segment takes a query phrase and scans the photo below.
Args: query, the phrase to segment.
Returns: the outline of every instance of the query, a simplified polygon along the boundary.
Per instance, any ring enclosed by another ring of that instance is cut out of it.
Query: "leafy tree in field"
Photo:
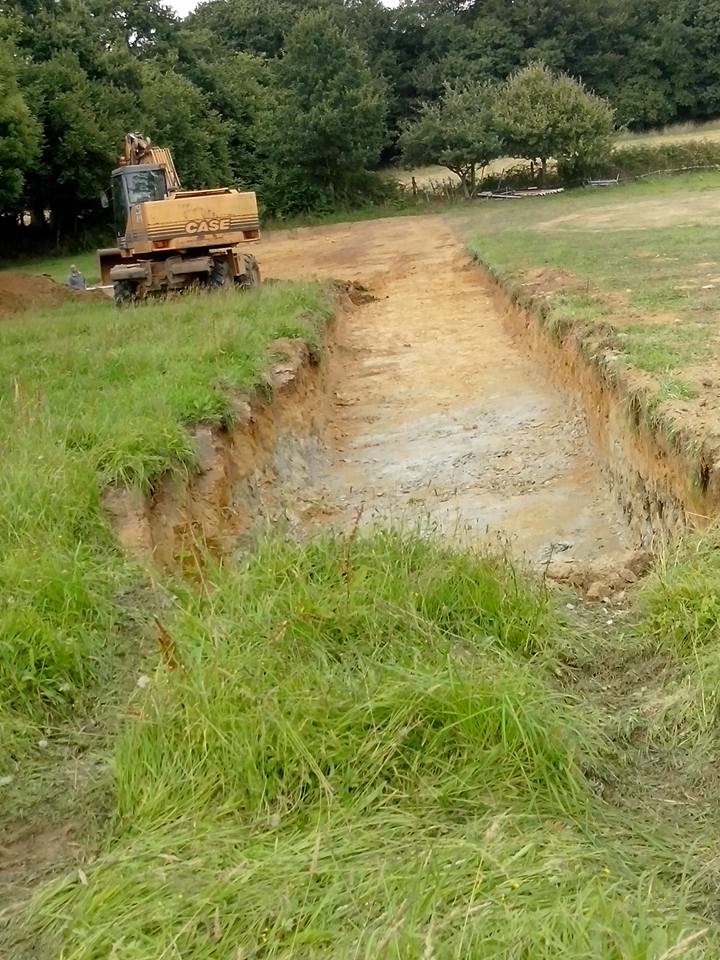
[[[505,141],[508,154],[540,163],[544,176],[549,158],[554,159],[568,171],[580,173],[584,167],[604,158],[611,148],[614,131],[614,113],[608,102],[588,92],[581,83],[565,74],[555,74],[543,63],[534,63],[516,73],[504,84],[499,97],[496,113],[497,125]]]
[[[565,74],[561,74],[557,81],[558,103],[558,123],[561,131],[556,157],[562,176],[572,178],[581,177],[595,166],[608,158],[616,138],[615,113],[608,101],[587,91],[583,84]]]
[[[301,192],[289,198],[297,209],[306,208],[323,196],[338,196],[351,191],[368,166],[376,163],[384,139],[386,105],[384,85],[372,75],[361,48],[333,22],[332,16],[322,10],[302,14],[287,37],[285,53],[276,70],[276,107],[268,117],[268,151],[274,165],[272,190]]]
[[[497,88],[488,83],[467,83],[454,86],[447,85],[441,102],[424,105],[415,121],[406,125],[400,139],[405,161],[410,165],[433,163],[445,166],[460,178],[465,196],[472,197],[476,188],[479,173],[489,162],[502,155],[503,145],[495,121]]]
[[[12,210],[22,195],[25,174],[40,153],[40,127],[30,111],[18,85],[16,69],[11,49],[0,44],[0,212]]]

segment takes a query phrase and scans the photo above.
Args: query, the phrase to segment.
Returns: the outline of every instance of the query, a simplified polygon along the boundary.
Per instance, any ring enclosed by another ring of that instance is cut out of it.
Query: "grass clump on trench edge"
[[[173,655],[158,667],[149,688],[134,692],[114,756],[114,812],[105,841],[84,865],[39,893],[26,914],[30,932],[64,960],[279,957],[530,958],[579,960],[715,956],[720,943],[715,930],[692,915],[692,889],[682,878],[683,864],[596,798],[588,778],[606,747],[595,716],[553,681],[555,639],[561,629],[542,584],[521,578],[506,559],[453,550],[419,537],[381,532],[347,539],[328,537],[302,546],[270,540],[242,564],[207,569],[204,588],[176,586],[174,619],[167,624]]]
[[[653,736],[697,755],[697,767],[705,766],[705,775],[714,770],[720,757],[717,729],[720,718],[720,649],[717,642],[720,635],[720,530],[714,526],[679,543],[666,557],[643,587],[639,599],[640,620],[635,631],[637,637],[665,655],[673,668],[670,680],[665,679],[655,700],[649,699],[645,708],[652,713]]]
[[[0,491],[0,778],[15,777],[18,758],[29,743],[47,735],[55,723],[84,709],[98,690],[109,684],[119,665],[112,655],[128,645],[140,579],[121,555],[101,510],[100,490],[111,483],[133,484],[148,489],[156,478],[170,471],[192,471],[196,455],[187,425],[200,421],[226,426],[233,421],[233,395],[256,388],[272,357],[268,342],[280,337],[299,337],[316,344],[334,308],[332,291],[320,285],[280,283],[244,295],[188,296],[119,312],[110,301],[75,302],[44,313],[29,313],[0,325],[0,433],[3,463]]]

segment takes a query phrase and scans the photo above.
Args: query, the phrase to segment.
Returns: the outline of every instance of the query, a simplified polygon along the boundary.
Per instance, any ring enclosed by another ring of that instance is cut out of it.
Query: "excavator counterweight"
[[[149,138],[131,132],[125,136],[124,152],[111,178],[117,247],[98,251],[102,284],[113,284],[116,302],[125,303],[195,285],[220,288],[233,284],[250,288],[260,282],[259,267],[246,246],[260,239],[256,194],[229,188],[183,191],[170,150],[153,146]]]

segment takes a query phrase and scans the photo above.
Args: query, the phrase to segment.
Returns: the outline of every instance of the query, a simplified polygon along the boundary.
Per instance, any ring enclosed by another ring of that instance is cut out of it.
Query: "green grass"
[[[115,813],[107,836],[93,859],[39,893],[28,913],[28,942],[43,941],[66,960],[99,960],[115,953],[132,960],[180,957],[219,960],[232,956],[283,957],[536,958],[577,960],[713,956],[720,943],[715,925],[694,915],[698,897],[690,850],[676,851],[648,825],[632,824],[598,798],[590,783],[607,749],[599,718],[554,680],[560,626],[544,590],[515,571],[506,559],[449,550],[428,540],[380,532],[369,537],[324,539],[302,547],[269,541],[243,566],[207,570],[204,590],[180,589],[168,628],[182,666],[171,671],[158,664],[150,689],[135,694],[114,757]],[[668,954],[690,936],[696,946]]]
[[[658,766],[658,757],[665,755],[668,766],[665,776],[680,781],[679,794],[691,799],[697,810],[688,836],[695,843],[702,842],[704,806],[709,803],[714,830],[718,787],[716,771],[720,755],[718,728],[720,720],[720,650],[717,639],[720,628],[720,554],[717,528],[713,527],[674,545],[642,586],[636,601],[637,617],[624,641],[626,649],[635,649],[656,667],[633,690],[623,711],[634,742],[640,742],[654,764]]]
[[[644,590],[642,600],[645,613],[643,632],[655,637],[675,653],[686,656],[715,643],[720,622],[720,547],[717,530],[713,528],[700,537],[682,544],[666,558]]]
[[[408,958],[475,956],[486,958],[531,957],[541,960],[578,960],[710,956],[718,940],[688,919],[682,896],[673,902],[657,874],[632,872],[620,851],[598,847],[567,826],[517,814],[481,815],[461,823],[439,824],[433,813],[400,811],[371,811],[360,817],[338,811],[320,814],[312,828],[248,828],[239,823],[201,819],[128,841],[106,853],[89,871],[87,888],[69,879],[37,906],[37,924],[72,930],[59,941],[68,960],[98,960],[114,949],[131,960],[177,956],[221,960],[230,956]],[[673,955],[671,948],[699,934],[700,951],[689,948]]]
[[[674,325],[645,323],[624,326],[620,334],[623,355],[629,365],[651,373],[664,373],[687,366],[713,355],[714,347],[711,337],[714,331],[709,330],[707,324],[678,324]],[[687,385],[679,389],[668,388],[668,382],[665,378],[663,394],[668,398],[691,398],[698,395],[697,388]]]
[[[65,283],[69,274],[71,265],[75,264],[84,276],[88,285],[99,283],[99,271],[97,253],[94,249],[86,252],[67,255],[38,258],[30,258],[19,261],[7,260],[1,269],[16,271],[37,275],[46,275],[60,283]]]
[[[12,775],[16,742],[84,701],[87,691],[109,681],[115,666],[112,653],[119,650],[136,575],[120,555],[100,506],[100,491],[110,483],[132,484],[148,489],[156,477],[171,471],[192,471],[197,457],[187,426],[200,421],[226,426],[233,421],[233,394],[255,389],[272,356],[266,344],[277,337],[295,336],[319,343],[322,326],[333,311],[332,294],[318,284],[277,284],[245,296],[190,296],[120,312],[110,303],[72,303],[47,313],[29,314],[0,326],[0,433],[4,466],[0,487],[0,715],[3,725],[0,762]]]
[[[520,300],[539,309],[547,331],[560,340],[573,335],[586,355],[614,379],[619,371],[638,372],[652,414],[644,419],[677,443],[684,434],[676,425],[679,399],[689,409],[704,397],[705,365],[714,363],[720,331],[720,268],[716,240],[719,224],[716,199],[720,188],[719,172],[655,179],[621,189],[577,191],[565,195],[500,205],[486,204],[454,214],[471,250]]]

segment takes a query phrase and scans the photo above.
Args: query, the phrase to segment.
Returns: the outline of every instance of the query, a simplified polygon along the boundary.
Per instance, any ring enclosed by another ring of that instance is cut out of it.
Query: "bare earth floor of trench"
[[[331,401],[325,440],[295,494],[294,518],[306,525],[349,524],[361,509],[363,521],[431,525],[449,536],[509,539],[517,552],[539,562],[558,552],[580,560],[619,552],[631,544],[622,514],[594,461],[582,419],[569,398],[547,383],[539,364],[506,331],[481,271],[471,262],[458,238],[441,218],[432,216],[381,220],[322,228],[306,228],[270,235],[258,252],[265,275],[280,278],[330,277],[361,282],[377,299],[354,310],[340,321],[330,369]]]

